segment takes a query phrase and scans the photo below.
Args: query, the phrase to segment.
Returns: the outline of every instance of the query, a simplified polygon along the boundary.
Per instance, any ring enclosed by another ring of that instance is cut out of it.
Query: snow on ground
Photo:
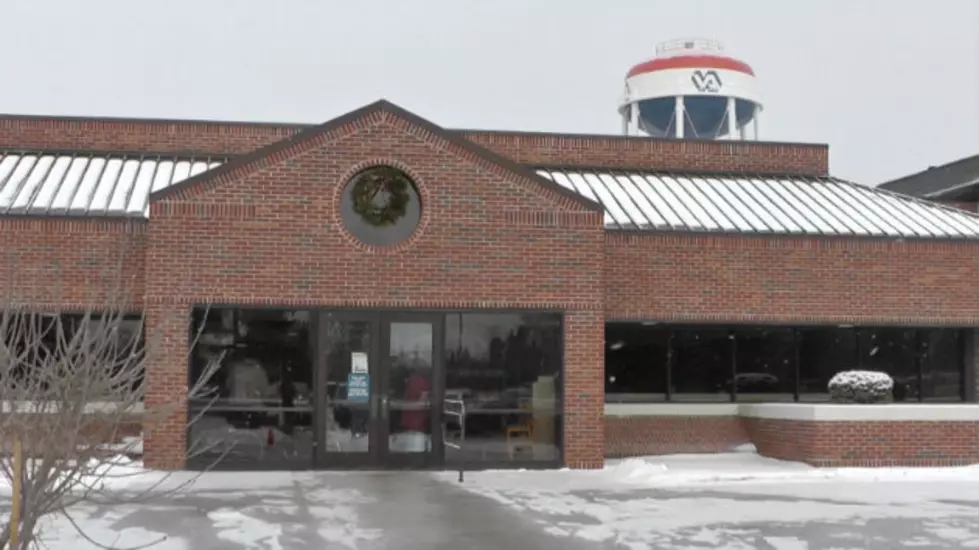
[[[906,545],[933,548],[979,548],[979,523],[973,520],[979,510],[979,466],[951,468],[858,468],[816,469],[803,464],[765,458],[749,452],[709,455],[675,455],[613,461],[600,471],[500,471],[467,473],[463,487],[533,518],[548,532],[556,536],[620,545],[633,550],[660,548],[771,548],[777,550],[820,548],[894,548]]]
[[[453,523],[455,509],[477,506],[458,517],[495,518],[504,533],[513,533],[522,521],[540,536],[571,548],[620,547],[632,550],[694,548],[797,550],[814,549],[979,548],[979,466],[948,468],[817,469],[802,464],[763,458],[747,447],[740,452],[711,455],[676,455],[614,461],[599,471],[506,471],[466,472],[463,484],[454,473],[209,472],[201,475],[191,472],[166,473],[143,470],[140,463],[119,457],[106,466],[105,493],[124,497],[148,489],[152,491],[138,502],[78,505],[70,511],[86,536],[80,535],[67,518],[56,516],[45,519],[43,541],[48,550],[85,550],[102,546],[131,547],[155,543],[158,550],[188,550],[213,547],[273,550],[335,548],[354,550],[396,547],[429,532],[455,529],[464,544],[472,531]],[[0,516],[9,511],[9,500],[0,504]],[[502,517],[479,506],[507,511]],[[527,541],[528,547],[543,548],[539,541]],[[185,485],[176,496],[165,492]]]
[[[250,550],[290,550],[304,548],[356,550],[380,537],[381,531],[363,525],[363,510],[374,503],[370,496],[354,487],[343,475],[320,472],[178,472],[174,475],[140,469],[138,462],[115,466],[125,474],[140,471],[140,476],[123,476],[126,482],[112,484],[98,496],[99,502],[83,502],[69,509],[71,520],[58,513],[42,519],[42,546],[49,550],[93,550],[106,547],[137,548],[151,545],[154,550],[192,550],[196,548],[238,548]],[[9,519],[9,501],[3,502],[0,522]]]

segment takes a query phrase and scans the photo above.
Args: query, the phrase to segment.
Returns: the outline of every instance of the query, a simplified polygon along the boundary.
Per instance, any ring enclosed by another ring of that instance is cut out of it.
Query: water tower
[[[704,39],[681,39],[662,43],[656,46],[656,57],[633,67],[625,78],[625,95],[619,108],[624,134],[684,139],[758,139],[758,119],[762,106],[758,85],[753,70],[746,63],[724,54],[720,42]]]

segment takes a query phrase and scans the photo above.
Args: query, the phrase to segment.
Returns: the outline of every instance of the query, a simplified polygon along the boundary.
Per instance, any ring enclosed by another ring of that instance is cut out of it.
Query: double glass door
[[[441,425],[442,381],[441,316],[417,313],[347,312],[321,314],[318,360],[322,383],[319,392],[319,441],[317,458],[322,466],[337,468],[422,468],[439,465],[444,455]]]

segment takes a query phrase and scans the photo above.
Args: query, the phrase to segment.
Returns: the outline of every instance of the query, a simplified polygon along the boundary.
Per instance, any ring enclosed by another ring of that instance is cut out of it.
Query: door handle
[[[380,414],[382,418],[386,419],[388,418],[389,404],[389,400],[388,396],[380,396]]]

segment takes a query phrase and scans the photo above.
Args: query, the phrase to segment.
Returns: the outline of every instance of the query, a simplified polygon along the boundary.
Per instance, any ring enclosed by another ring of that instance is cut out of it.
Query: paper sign
[[[351,352],[351,372],[359,374],[368,374],[368,357],[366,353],[362,352]]]
[[[347,379],[347,400],[354,402],[365,402],[369,401],[370,393],[370,379],[368,374],[358,374],[350,373]]]

